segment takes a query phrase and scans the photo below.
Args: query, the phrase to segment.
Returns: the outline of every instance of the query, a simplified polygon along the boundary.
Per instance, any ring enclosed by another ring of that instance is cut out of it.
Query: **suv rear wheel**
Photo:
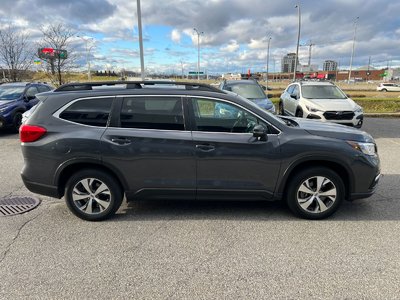
[[[322,219],[331,215],[337,210],[344,198],[345,192],[345,188],[342,180],[335,172],[327,168],[310,168],[296,174],[292,179],[289,185],[286,199],[289,207],[294,214],[300,217],[308,219]]]
[[[102,171],[91,169],[87,169],[75,173],[68,181],[66,185],[66,190],[65,197],[67,205],[72,212],[81,219],[92,221],[97,221],[106,219],[112,216],[118,209],[122,203],[123,195],[120,185],[113,177]]]

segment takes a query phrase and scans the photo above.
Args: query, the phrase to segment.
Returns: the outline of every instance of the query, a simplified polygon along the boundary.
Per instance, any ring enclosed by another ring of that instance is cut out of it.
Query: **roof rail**
[[[100,86],[105,86],[126,85],[126,89],[140,89],[144,86],[161,85],[165,85],[169,87],[174,86],[184,86],[186,90],[197,90],[225,93],[219,89],[208,84],[187,82],[160,81],[105,81],[103,82],[94,82],[72,83],[64,84],[57,88],[54,92],[75,91],[89,90],[93,90],[93,87]]]

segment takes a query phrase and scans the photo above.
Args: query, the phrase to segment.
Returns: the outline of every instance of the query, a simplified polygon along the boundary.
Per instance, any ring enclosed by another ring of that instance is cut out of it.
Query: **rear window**
[[[108,119],[110,114],[112,103],[113,98],[99,98],[95,99],[88,99],[80,100],[72,104],[60,114],[60,118],[73,122],[86,125],[103,127],[107,127]]]

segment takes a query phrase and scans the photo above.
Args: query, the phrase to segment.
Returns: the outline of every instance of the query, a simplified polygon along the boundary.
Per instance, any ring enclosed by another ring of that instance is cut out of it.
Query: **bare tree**
[[[24,33],[13,26],[9,26],[9,27],[5,29],[0,31],[0,60],[5,66],[8,70],[9,79],[13,81],[20,79],[25,73],[32,64],[34,53],[33,48],[29,42],[29,35]]]
[[[43,32],[43,37],[39,44],[39,48],[51,48],[59,50],[67,50],[67,57],[65,58],[61,57],[57,55],[52,58],[43,59],[45,62],[45,70],[52,80],[60,85],[64,83],[64,76],[66,72],[74,67],[74,63],[76,59],[76,55],[73,48],[71,44],[74,36],[77,34],[70,28],[63,24],[56,24],[41,28],[42,34]]]

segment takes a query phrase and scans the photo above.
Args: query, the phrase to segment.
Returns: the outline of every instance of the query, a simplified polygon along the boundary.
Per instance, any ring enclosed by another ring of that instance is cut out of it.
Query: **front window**
[[[255,125],[260,124],[267,128],[269,127],[258,118],[244,109],[223,101],[204,99],[192,99],[192,105],[195,117],[195,128],[197,131],[216,132],[248,133],[252,132]]]
[[[25,87],[23,86],[0,86],[0,100],[14,100],[20,98],[24,91]]]
[[[346,99],[347,97],[338,87],[331,85],[333,86],[317,85],[311,85],[307,86],[303,86],[302,89],[302,94],[304,98],[311,99]]]
[[[259,99],[266,98],[266,96],[263,90],[259,85],[255,84],[237,84],[233,85],[227,86],[230,87],[231,91],[245,98],[250,99]]]

